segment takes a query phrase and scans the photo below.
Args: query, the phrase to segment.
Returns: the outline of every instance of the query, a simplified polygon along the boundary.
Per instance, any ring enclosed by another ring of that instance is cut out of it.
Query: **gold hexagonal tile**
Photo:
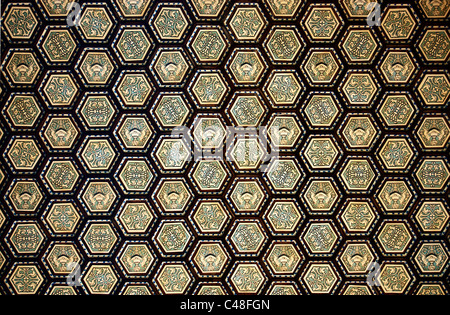
[[[346,272],[350,275],[362,275],[367,273],[369,265],[373,262],[375,257],[370,247],[366,243],[362,242],[348,242],[345,246],[339,258]]]
[[[77,293],[74,288],[75,287],[70,287],[66,285],[54,285],[48,293],[48,295],[62,296],[73,295],[77,295]]]
[[[259,49],[251,48],[236,48],[233,52],[228,65],[227,66],[227,70],[230,76],[234,82],[236,86],[254,86],[259,84],[261,78],[267,69],[267,65],[260,53]]]
[[[371,106],[374,99],[376,95],[380,88],[376,81],[374,79],[370,72],[351,72],[348,76],[344,82],[341,89],[347,100],[351,106]]]
[[[192,220],[195,224],[201,234],[220,234],[223,230],[229,219],[229,215],[226,209],[221,202],[212,200],[202,200],[195,208]]]
[[[180,171],[184,169],[186,163],[191,157],[191,152],[190,150],[182,139],[168,138],[170,139],[163,139],[159,145],[155,154],[157,159],[160,163],[164,171]]]
[[[193,281],[193,279],[190,273],[187,268],[183,264],[164,262],[158,273],[156,277],[156,282],[162,293],[167,295],[172,294],[184,294]]]
[[[20,223],[15,225],[8,238],[9,243],[11,244],[17,254],[24,255],[37,254],[41,245],[44,241],[45,237],[39,226],[35,223]]]
[[[42,156],[39,147],[34,139],[21,138],[17,138],[13,140],[13,141],[7,152],[7,156],[14,168],[15,169],[21,171],[29,171],[34,169]]]
[[[34,84],[39,73],[41,69],[40,65],[38,63],[34,54],[30,52],[20,51],[14,51],[11,55],[5,69],[7,74],[14,84],[21,85],[30,85]]]
[[[412,240],[412,235],[405,223],[399,222],[388,222],[383,225],[381,231],[377,234],[377,239],[380,244],[383,251],[388,254],[404,254],[408,248]]]
[[[397,94],[395,95],[390,95],[385,98],[379,110],[380,115],[383,120],[387,126],[392,127],[404,127],[408,126],[416,110],[411,103],[410,99],[407,95],[401,94]]]
[[[193,181],[196,183],[196,187],[201,191],[208,192],[214,191],[218,191],[222,189],[225,181],[227,179],[228,175],[221,162],[216,160],[200,160],[197,164],[192,174]]]
[[[115,67],[110,58],[106,52],[98,51],[89,51],[84,54],[84,58],[82,58],[78,68],[82,75],[82,77],[88,85],[103,85],[107,84],[111,76],[115,69]]]
[[[216,284],[210,285],[206,284],[202,284],[199,288],[196,293],[198,295],[226,295],[225,291],[224,290],[221,285],[214,285]]]
[[[295,27],[291,26],[274,26],[271,30],[264,44],[267,52],[269,56],[273,63],[278,63],[282,64],[295,62],[298,57],[300,52],[304,45],[301,38],[298,33],[298,31]]]
[[[124,228],[125,232],[132,234],[145,233],[154,220],[155,218],[150,208],[146,202],[142,202],[131,200],[127,200],[119,212],[118,216],[118,220]]]
[[[17,128],[32,128],[41,114],[41,109],[36,100],[35,96],[29,95],[16,94],[8,103],[6,110],[6,115],[10,119],[13,126]]]
[[[373,145],[374,141],[378,134],[377,129],[376,129],[372,120],[369,116],[361,116],[351,116],[348,118],[344,128],[341,133],[342,136],[351,149],[365,149],[369,148]]]
[[[110,33],[113,23],[110,17],[105,8],[99,7],[91,7],[87,6],[82,9],[82,14],[79,21],[79,28],[84,36],[87,40],[104,40]]]
[[[231,192],[230,197],[233,204],[236,208],[238,212],[258,212],[260,209],[260,207],[264,200],[264,194],[258,181],[241,181],[237,181],[237,182]]]
[[[233,6],[226,22],[231,34],[236,42],[256,42],[259,38],[268,23],[264,16],[260,9],[258,4],[245,3],[245,4],[236,3]]]
[[[49,250],[48,254],[46,255],[45,260],[53,273],[57,275],[67,275],[73,271],[74,267],[69,265],[72,263],[76,263],[79,264],[81,259],[79,254],[75,246],[70,243],[59,244],[57,243],[53,243]]]
[[[129,116],[127,115],[122,118],[117,134],[118,137],[125,147],[127,149],[143,149],[148,145],[149,141],[153,134],[153,132],[146,116]]]
[[[11,191],[6,195],[12,204],[15,211],[22,212],[34,212],[38,208],[40,204],[43,199],[43,196],[40,190],[38,185],[36,181],[30,180],[19,180],[13,184]]]
[[[153,43],[152,42],[142,28],[136,27],[128,27],[120,30],[120,34],[118,37],[118,41],[114,44],[114,48],[118,51],[119,55],[123,60],[123,61],[128,63],[141,62],[145,60]]]
[[[78,225],[80,219],[80,215],[74,204],[70,202],[54,202],[51,207],[45,216],[45,221],[48,225],[53,233],[58,234],[70,234],[74,232]]]
[[[196,123],[193,133],[194,135],[194,139],[199,146],[203,149],[210,149],[221,148],[226,135],[225,128],[222,122],[219,118],[213,117],[201,117]]]
[[[377,195],[377,198],[381,204],[383,209],[388,212],[393,211],[404,211],[408,208],[413,197],[411,190],[407,187],[410,185],[408,182],[401,180],[387,180],[383,185],[381,189]]]
[[[375,55],[377,51],[380,46],[378,40],[370,29],[361,28],[357,27],[350,27],[341,45],[341,48],[347,60],[351,63],[370,63]]]
[[[418,89],[419,94],[426,106],[444,106],[447,102],[450,96],[450,83],[447,75],[443,73],[442,74],[436,73],[438,74],[427,74],[423,77]]]
[[[364,201],[350,201],[346,206],[341,216],[342,221],[347,230],[351,233],[361,233],[368,232],[372,225],[376,217],[375,212],[373,208],[368,202]]]
[[[424,190],[433,191],[442,190],[446,184],[450,176],[450,173],[448,168],[448,164],[445,160],[441,159],[424,159],[415,173],[416,177],[419,181],[420,185]]]
[[[38,25],[38,21],[33,10],[32,9],[31,5],[22,3],[19,7],[14,5],[8,8],[8,12],[4,20],[4,27],[10,37],[15,40],[26,40],[31,38],[35,30]]]
[[[229,89],[222,75],[219,71],[206,71],[204,72],[199,72],[194,78],[190,86],[189,91],[193,96],[196,101],[196,105],[203,106],[211,108],[215,108],[221,105],[225,97],[228,93]]]
[[[199,0],[191,0],[190,3],[192,4],[194,13],[195,13],[201,18],[216,18],[220,15],[222,10],[227,2],[226,0],[211,0],[207,1]]]
[[[330,294],[339,279],[330,263],[316,263],[310,265],[306,271],[302,279],[306,285],[309,291],[313,294]]]
[[[111,253],[118,240],[118,237],[114,230],[109,222],[105,222],[103,223],[90,223],[83,236],[82,235],[82,239],[87,248],[87,253],[93,255],[103,255]],[[97,220],[93,222],[98,222]]]
[[[116,110],[109,99],[106,95],[89,95],[83,102],[83,104],[79,112],[89,128],[105,128],[109,127]]]
[[[263,245],[267,240],[267,236],[263,230],[259,222],[253,221],[249,221],[241,220],[236,222],[234,228],[228,237],[235,255],[241,256],[250,255],[257,255],[261,250]]]
[[[331,127],[335,122],[341,110],[339,109],[335,100],[331,95],[319,94],[313,94],[309,101],[304,109],[304,113],[308,122],[310,123],[313,128],[324,128]]]
[[[221,275],[224,271],[229,262],[230,258],[221,242],[213,241],[202,241],[198,243],[197,248],[193,251],[192,259],[195,263],[194,265],[197,271],[199,276],[204,277],[216,277]]]
[[[116,88],[116,91],[120,98],[123,102],[124,106],[137,107],[144,107],[148,102],[148,100],[154,89],[148,78],[146,74],[142,73],[130,72],[132,73],[125,73],[119,80],[119,82]]]
[[[151,295],[152,293],[150,289],[149,289],[147,285],[127,285],[127,286],[123,288],[121,294],[124,295]]]
[[[117,275],[111,266],[106,264],[92,264],[86,273],[82,278],[86,288],[90,294],[103,294],[108,295],[112,292],[116,285],[118,281]]]
[[[272,15],[276,18],[293,18],[298,12],[298,10],[302,2],[301,1],[291,0],[265,0],[266,3]]]
[[[154,115],[156,118],[158,123],[164,128],[168,128],[180,126],[184,126],[183,125],[190,113],[190,108],[186,101],[184,97],[180,94],[166,93],[168,94],[161,94],[155,103]]]
[[[421,245],[415,255],[414,260],[418,266],[421,273],[427,275],[439,275],[448,268],[448,262],[449,258],[448,251],[440,242],[426,242]]]
[[[371,291],[369,289],[366,285],[355,285],[351,284],[349,285],[348,285],[344,292],[343,291],[342,295],[346,295],[350,296],[355,295],[359,296],[364,295],[372,295]]]
[[[418,2],[420,6],[424,12],[426,17],[429,18],[436,19],[441,18],[445,18],[447,17],[450,10],[450,3],[448,0],[438,1],[423,0],[419,0],[419,2]]]
[[[263,117],[267,111],[258,93],[236,93],[231,102],[231,105],[229,109],[229,113],[232,119],[236,122],[237,126],[246,127],[255,127],[259,125]]]
[[[389,40],[406,40],[410,39],[413,31],[417,25],[416,21],[414,17],[406,7],[393,6],[388,8],[384,14],[381,24],[383,30],[387,36]]]
[[[294,201],[290,200],[278,200],[278,199],[271,204],[268,212],[265,214],[265,218],[269,224],[267,225],[273,230],[274,234],[284,234],[293,233],[297,228],[299,224],[303,217],[298,205]]]
[[[307,205],[312,212],[323,212],[330,211],[334,207],[337,200],[339,199],[340,195],[335,186],[330,180],[312,180],[307,186],[305,191],[302,195],[303,199],[306,200]]]
[[[42,44],[43,51],[49,60],[51,62],[56,63],[69,62],[73,55],[76,49],[77,44],[71,33],[67,30],[63,29],[50,29],[47,34]]]
[[[267,173],[267,177],[270,183],[274,190],[279,191],[292,191],[294,190],[303,174],[304,173],[300,170],[296,160],[292,159],[285,159],[281,160],[279,159],[275,159],[270,162],[269,167]]]
[[[337,158],[340,153],[332,137],[311,137],[307,146],[304,152],[304,155],[309,164],[312,169],[317,170],[323,170],[332,169],[335,165]]]
[[[134,243],[129,242],[131,243],[127,243],[119,257],[118,260],[124,269],[127,275],[135,276],[138,275],[144,275],[148,273],[154,262],[155,258],[151,251],[149,247],[146,243]]]
[[[49,122],[43,133],[44,137],[48,142],[51,148],[56,149],[71,149],[73,145],[75,140],[78,136],[79,133],[72,119],[68,117],[52,117]]]
[[[291,276],[296,274],[299,266],[303,258],[298,249],[294,244],[285,242],[274,242],[268,251],[265,259],[266,263],[269,267],[272,273],[277,276]]]
[[[379,277],[379,282],[384,293],[391,294],[404,294],[407,288],[413,279],[412,278],[410,273],[406,267],[402,264],[390,263],[386,263],[382,268]]]
[[[156,30],[155,34],[160,41],[177,41],[181,39],[185,36],[187,27],[191,23],[184,11],[183,6],[179,6],[176,4],[167,5],[165,4],[160,4],[156,10],[157,12],[154,18],[152,16],[151,23],[154,30]]]
[[[376,174],[372,167],[373,163],[367,159],[349,159],[346,163],[343,169],[340,174],[340,176],[347,189],[354,192],[361,192],[368,191],[373,182],[377,175]]]
[[[303,66],[303,68],[312,85],[333,84],[339,71],[341,67],[339,62],[334,51],[326,49],[322,50],[312,50]]]
[[[380,71],[382,75],[388,84],[405,84],[409,83],[412,75],[417,69],[417,65],[413,60],[410,53],[406,51],[389,51],[386,55],[380,67]]]
[[[152,180],[154,176],[148,164],[145,160],[141,159],[128,159],[124,164],[122,169],[119,174],[118,178],[124,187],[127,192],[135,193],[136,192],[143,192],[147,191]]]
[[[16,264],[9,277],[9,282],[10,282],[15,293],[20,295],[31,294],[36,294],[40,288],[44,280],[43,276],[37,267],[38,266],[27,264]]]
[[[239,170],[253,170],[258,169],[264,155],[264,152],[259,143],[258,139],[238,139],[235,144],[232,148],[231,153],[231,158]]]
[[[417,132],[418,137],[422,146],[426,149],[435,150],[440,149],[444,149],[448,145],[450,137],[450,127],[447,120],[444,116],[434,116],[432,117],[426,117],[422,122]]]
[[[120,11],[124,17],[129,18],[142,17],[148,12],[148,8],[151,3],[151,0],[144,0],[140,1],[132,2],[125,0],[116,0],[117,5]]]
[[[70,7],[68,6],[69,0],[54,1],[52,0],[39,0],[38,2],[44,9],[47,14],[52,17],[65,17],[68,15]]]
[[[302,85],[298,79],[296,72],[292,71],[273,71],[268,79],[264,89],[269,99],[273,104],[275,106],[290,106],[294,105],[297,101],[303,89]]]
[[[297,287],[291,284],[277,283],[272,283],[271,288],[267,291],[266,295],[277,295],[281,296],[284,295],[288,296],[295,295],[299,295]]]
[[[381,148],[378,152],[379,157],[386,168],[388,172],[391,171],[398,171],[405,170],[410,167],[411,160],[414,156],[414,152],[412,147],[407,139],[398,137],[388,137],[385,141]]]
[[[422,230],[427,233],[437,233],[442,232],[448,221],[450,217],[450,213],[449,213],[447,208],[442,201],[426,200],[428,201],[423,202],[418,211],[414,217],[417,222]]]
[[[182,212],[186,210],[189,200],[193,197],[188,188],[183,180],[171,179],[163,179],[157,190],[156,198],[164,213],[173,213]]]
[[[105,138],[90,138],[84,146],[84,148],[81,153],[81,158],[87,166],[87,170],[96,172],[101,171],[108,171],[110,168],[116,156],[115,150],[113,148],[109,140]]]
[[[75,97],[78,92],[78,87],[70,74],[61,74],[53,74],[49,76],[48,80],[43,89],[43,91],[52,106],[71,106]]]
[[[90,212],[95,213],[104,213],[110,211],[112,206],[116,202],[117,195],[109,182],[105,181],[99,181],[95,180],[90,182],[83,190],[84,190],[81,196],[81,198],[86,206]]]
[[[299,139],[303,132],[298,122],[297,121],[297,117],[289,115],[278,115],[273,118],[269,124],[268,129],[268,135],[273,145],[281,149],[287,149],[295,147]]]
[[[46,172],[45,170],[44,178],[49,187],[52,191],[57,193],[64,192],[71,192],[77,183],[80,175],[78,171],[75,167],[72,161],[68,160],[53,160],[48,166]]]
[[[312,5],[309,9],[305,16],[304,25],[305,28],[308,32],[309,37],[314,41],[333,41],[337,32],[342,26],[343,22],[337,12],[335,7],[331,5],[330,6],[324,5]]]
[[[161,224],[157,232],[156,231],[155,239],[163,254],[168,255],[182,255],[186,254],[186,250],[191,244],[193,238],[184,221],[180,220],[164,220]]]
[[[237,262],[232,272],[229,277],[229,280],[232,284],[238,294],[257,294],[267,279],[261,268],[258,264],[247,262]]]
[[[220,26],[206,25],[200,25],[196,27],[196,28],[189,42],[189,47],[193,53],[194,57],[201,63],[213,64],[217,64],[222,58],[229,45],[227,39],[224,35],[222,30]]]
[[[331,224],[327,222],[312,222],[308,227],[301,238],[305,244],[309,252],[313,255],[317,255],[330,254],[334,250],[338,240],[338,236]]]
[[[445,290],[441,284],[430,284],[426,283],[428,284],[421,284],[417,290],[416,295],[433,295],[431,296],[438,295],[446,295],[446,291]]]
[[[343,7],[350,18],[368,18],[366,17],[370,14],[370,10],[368,7],[368,3],[372,2],[370,0],[342,0],[341,2]]]
[[[423,36],[419,44],[419,48],[426,60],[430,62],[443,62],[447,61],[450,54],[450,36],[447,30],[443,29],[429,29]]]
[[[154,72],[154,76],[161,84],[165,85],[174,86],[178,86],[182,85],[187,75],[190,70],[191,66],[183,54],[181,49],[173,49],[161,48],[157,53],[155,57],[151,67]]]

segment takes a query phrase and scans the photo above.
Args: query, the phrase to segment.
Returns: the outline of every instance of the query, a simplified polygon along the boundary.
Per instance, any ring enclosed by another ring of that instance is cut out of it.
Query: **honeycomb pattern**
[[[228,1],[224,0],[142,0],[80,1],[80,15],[71,26],[68,0],[2,1],[0,96],[0,163],[0,295],[36,294],[41,295],[259,294],[274,295],[337,294],[348,295],[449,295],[450,263],[450,120],[449,116],[450,84],[448,65],[450,58],[450,1],[380,1],[380,22],[372,26],[365,22],[371,11],[368,0],[299,1],[295,0]],[[79,266],[79,286],[64,281]],[[380,266],[373,279],[369,278],[375,262]]]

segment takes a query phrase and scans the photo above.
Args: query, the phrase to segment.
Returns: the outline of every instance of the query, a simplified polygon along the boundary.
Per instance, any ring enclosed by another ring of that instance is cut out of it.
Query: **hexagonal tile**
[[[95,180],[90,182],[87,186],[83,188],[83,192],[81,194],[81,199],[89,212],[94,213],[106,213],[110,211],[117,200],[117,195],[115,191],[111,185],[108,181],[101,181]]]
[[[399,128],[408,126],[417,110],[412,104],[408,95],[406,94],[393,94],[385,97],[382,104],[379,108],[378,112],[382,119],[382,122],[389,128]]]
[[[431,296],[438,295],[446,295],[446,291],[444,287],[440,284],[432,284],[426,283],[428,284],[421,284],[419,288],[417,289],[416,294],[417,295],[433,295]]]
[[[220,71],[211,70],[213,71],[207,71],[202,71],[197,72],[191,83],[189,87],[189,92],[195,103],[199,107],[217,108],[222,104],[224,99],[228,93],[229,89]]]
[[[312,85],[323,85],[334,84],[335,82],[341,67],[340,62],[337,58],[335,52],[331,50],[316,50],[310,50],[309,57],[305,61],[303,65],[303,69],[307,76],[307,78]]]
[[[40,204],[43,198],[42,193],[36,181],[32,180],[19,180],[14,183],[12,187],[11,191],[8,191],[7,196],[9,200],[12,204],[14,210],[20,212],[32,212],[36,211]]]
[[[427,191],[437,191],[442,190],[447,183],[449,178],[450,174],[448,167],[448,161],[441,159],[424,159],[416,170],[415,175],[419,182],[422,188]]]
[[[229,196],[233,205],[238,213],[244,213],[248,212],[253,213],[259,212],[261,210],[260,208],[263,203],[265,199],[265,193],[261,188],[261,184],[257,181],[237,180],[236,182],[230,190]]]
[[[81,259],[79,254],[75,246],[71,243],[57,244],[59,243],[53,243],[49,249],[45,257],[45,261],[48,265],[53,274],[60,275],[68,275],[72,271],[74,267],[68,265],[74,263],[80,264]]]
[[[18,255],[26,255],[37,254],[41,246],[45,239],[45,237],[42,231],[39,226],[35,223],[29,223],[29,221],[24,221],[28,223],[19,223],[14,225],[11,230],[8,234],[8,241]]]
[[[271,142],[274,146],[282,150],[287,149],[295,148],[299,144],[303,131],[301,127],[298,122],[298,117],[291,115],[275,115],[269,123],[268,130],[268,135]]]
[[[142,17],[148,13],[148,8],[151,2],[151,0],[146,0],[135,2],[130,2],[122,0],[118,0],[114,2],[118,4],[117,5],[119,9],[119,13],[121,13],[125,18],[129,18]]]
[[[147,202],[143,200],[133,200],[126,200],[123,204],[119,212],[118,211],[117,219],[120,225],[123,226],[123,230],[127,233],[132,234],[139,234],[144,233],[148,230],[150,226],[154,221],[155,217],[150,208]]]
[[[259,85],[261,79],[267,69],[267,65],[260,53],[259,49],[251,48],[235,48],[231,56],[227,65],[227,71],[236,86],[255,86]]]
[[[164,262],[160,268],[157,274],[155,282],[157,283],[160,290],[162,294],[184,294],[190,286],[192,284],[193,278],[191,274],[184,264],[180,264],[168,262]]]
[[[382,29],[387,36],[388,40],[406,40],[411,39],[411,36],[414,30],[417,25],[415,18],[406,7],[396,6],[388,7],[384,14],[381,24]]]
[[[164,138],[158,145],[155,153],[156,159],[162,167],[162,171],[173,172],[179,171],[181,172],[185,170],[185,166],[187,161],[191,160],[191,152],[183,139],[177,138]]]
[[[383,210],[388,212],[402,212],[409,208],[414,198],[412,193],[410,189],[411,185],[408,181],[400,180],[387,180],[383,185],[377,194],[377,199],[381,205]]]
[[[447,120],[444,116],[430,116],[424,118],[417,132],[417,135],[419,139],[421,144],[425,150],[435,150],[444,149],[448,145],[450,137],[450,127]]]
[[[365,295],[372,295],[372,294],[369,288],[365,285],[363,285],[349,284],[343,292],[342,295],[354,295],[358,296]]]
[[[8,147],[6,154],[9,160],[15,169],[21,171],[30,171],[34,169],[37,165],[41,159],[42,155],[38,146],[34,139],[24,138],[15,138],[12,143]]]
[[[224,125],[221,120],[217,117],[201,117],[195,122],[195,127],[193,132],[196,143],[198,145],[203,149],[216,148],[221,148],[226,134]]]
[[[382,251],[388,255],[405,255],[413,239],[413,236],[410,231],[406,224],[400,221],[389,221],[384,223],[378,234],[376,239],[381,246]]]
[[[336,10],[335,5],[313,5],[308,8],[308,11],[305,15],[303,25],[307,31],[307,34],[312,41],[335,41],[335,36],[342,27],[343,22]]]
[[[259,93],[257,92],[237,92],[233,97],[230,108],[227,105],[227,113],[231,119],[235,121],[237,126],[246,127],[254,127],[258,126],[261,122],[267,111],[265,106]]]
[[[86,288],[90,294],[111,294],[115,287],[118,281],[117,275],[111,266],[106,264],[92,264],[88,270],[84,276],[83,274],[82,280],[85,284]]]
[[[155,78],[160,84],[170,86],[182,86],[187,78],[188,74],[191,69],[191,65],[181,48],[175,48],[171,49],[167,48],[160,48],[155,56],[154,60],[151,65],[151,69]]]
[[[179,126],[183,126],[187,119],[190,114],[191,110],[185,97],[183,93],[161,93],[155,102],[155,107],[152,106],[152,111],[160,128],[166,129]]]
[[[339,237],[337,233],[330,223],[326,222],[316,222],[312,221],[300,239],[304,242],[306,248],[311,256],[320,255],[329,255],[336,250],[336,247]]]
[[[162,179],[155,191],[157,203],[161,207],[161,211],[165,214],[176,213],[180,213],[184,212],[187,208],[193,196],[192,195],[184,180],[182,178],[178,179],[173,178],[169,179]]]
[[[416,64],[411,56],[410,51],[391,50],[387,52],[379,69],[385,81],[389,84],[407,84],[411,82],[412,75],[416,72],[417,68]]]
[[[110,100],[107,95],[97,94],[89,94],[83,100],[82,106],[79,110],[79,114],[83,120],[87,128],[98,129],[108,128],[112,120],[116,113],[116,109]]]
[[[280,71],[274,70],[270,75],[264,88],[264,91],[268,97],[274,107],[278,107],[293,106],[297,101],[304,89],[304,88],[295,71]]]
[[[196,206],[195,206],[191,220],[194,224],[194,226],[200,235],[212,235],[221,234],[228,223],[230,216],[226,208],[221,200],[200,200]]]
[[[264,2],[266,3],[271,14],[277,19],[287,19],[292,18],[298,13],[299,7],[303,3],[295,0],[286,0],[282,1],[276,0],[265,0]]]
[[[277,241],[279,242],[274,242],[268,250],[266,255],[264,261],[268,266],[271,273],[276,276],[294,276],[298,272],[298,268],[303,259],[301,253],[295,243]]]
[[[60,150],[65,149],[70,149],[73,147],[75,139],[77,138],[79,133],[72,119],[68,117],[59,116],[57,117],[52,117],[49,121],[46,127],[43,132],[43,137],[49,144],[52,149],[56,149]]]
[[[382,268],[379,277],[379,282],[384,293],[389,294],[404,294],[407,288],[413,279],[410,273],[403,263],[386,263]]]
[[[127,63],[136,63],[143,62],[148,56],[148,54],[153,45],[152,41],[145,32],[144,28],[138,27],[123,27],[119,32],[118,38],[117,42],[114,42],[113,46],[122,62]]]
[[[419,46],[420,51],[428,62],[443,62],[447,61],[450,54],[450,37],[448,32],[444,29],[428,29],[420,41]]]
[[[132,159],[127,159],[118,176],[119,180],[126,192],[131,193],[147,192],[149,188],[150,184],[154,177],[153,173],[150,168],[147,161],[143,159],[138,159],[134,158]]]
[[[4,110],[5,116],[10,119],[13,128],[33,128],[35,125],[42,112],[40,107],[36,100],[35,96],[31,95],[15,94],[12,99],[8,101],[8,105]]]
[[[51,106],[71,106],[78,92],[78,87],[70,74],[63,74],[59,73],[57,74],[52,74],[46,78],[46,83],[42,91],[45,96],[49,101]]]
[[[305,159],[308,163],[310,168],[315,171],[325,171],[334,169],[342,153],[336,145],[334,138],[330,137],[319,137],[311,136],[306,147],[302,153],[302,155],[304,154]]]
[[[79,28],[82,34],[86,40],[104,40],[110,33],[113,23],[106,9],[101,7],[91,7],[87,6],[82,9],[82,14],[79,21]]]
[[[224,182],[229,177],[222,163],[216,160],[200,160],[192,173],[192,179],[195,183],[195,188],[199,191],[204,193],[207,192],[221,191],[224,187]]]
[[[48,295],[63,296],[69,295],[69,296],[73,295],[77,295],[77,293],[73,287],[70,287],[66,285],[60,285],[62,286],[56,285],[54,285],[50,288],[52,289],[48,291]]]
[[[227,39],[223,32],[222,28],[220,26],[208,25],[197,25],[189,41],[188,46],[197,62],[202,63],[214,65],[219,63],[223,57],[225,52],[228,50],[229,44]]]
[[[377,175],[372,167],[373,163],[370,159],[348,159],[343,169],[340,174],[340,176],[344,183],[347,190],[356,193],[361,193],[370,191],[374,181]]]
[[[11,38],[15,40],[26,40],[32,37],[35,30],[38,25],[38,21],[34,12],[31,5],[22,3],[20,6],[8,6],[7,10],[7,14],[4,20],[4,27]]]
[[[344,0],[340,2],[347,14],[351,19],[362,18],[366,19],[369,14],[371,11],[368,7],[368,3],[372,2],[370,1],[372,0],[360,0],[356,1],[352,0]]]
[[[378,152],[378,155],[381,161],[387,172],[403,171],[407,171],[411,166],[412,162],[411,162],[415,155],[415,150],[407,139],[403,137],[387,137]]]
[[[31,294],[36,294],[40,288],[44,280],[42,273],[39,270],[37,266],[28,264],[16,264],[8,277],[13,289],[15,293],[20,295]]]
[[[236,262],[235,266],[228,277],[228,281],[237,294],[257,294],[260,290],[267,279],[261,268],[258,263],[244,262]]]
[[[310,98],[306,106],[302,112],[306,118],[306,121],[310,124],[312,128],[318,128],[322,129],[329,128],[336,122],[339,115],[342,110],[337,104],[338,104],[332,94],[313,94]]]
[[[56,2],[55,2],[51,0],[41,0],[37,3],[43,7],[48,16],[58,18],[56,17],[62,18],[63,16],[65,19],[69,12],[70,8],[69,6],[66,6],[68,1]]]
[[[269,295],[273,295],[277,296],[277,295],[281,296],[285,295],[288,296],[295,295],[299,295],[299,291],[298,286],[294,283],[289,283],[279,282],[281,283],[276,282],[272,282],[271,286],[270,287],[265,294]]]
[[[303,216],[299,206],[295,200],[291,199],[274,199],[269,207],[269,211],[264,214],[264,219],[266,224],[274,235],[285,235],[294,233],[298,228]]]
[[[120,126],[116,132],[116,135],[125,148],[126,149],[131,150],[144,149],[148,145],[149,141],[153,134],[153,132],[148,121],[148,117],[141,115],[124,115],[119,122],[118,126]]]
[[[115,70],[115,66],[106,52],[96,50],[94,51],[85,51],[82,57],[77,65],[78,70],[81,72],[81,76],[85,81],[87,85],[106,85],[108,82],[112,74]]]
[[[343,212],[340,216],[340,220],[342,221],[343,225],[349,233],[367,233],[371,229],[376,218],[376,213],[373,206],[367,201],[354,200],[350,200],[346,205]]]
[[[106,221],[102,223],[98,221],[90,221],[88,225],[83,234],[82,238],[81,238],[87,248],[87,255],[106,255],[110,254],[118,241],[118,237],[115,231],[110,223]]]
[[[346,120],[342,125],[340,132],[341,137],[345,140],[344,144],[349,147],[348,150],[369,150],[374,144],[376,139],[379,135],[378,129],[370,116],[366,115],[349,115]]]
[[[77,43],[70,32],[65,29],[49,29],[43,42],[41,47],[45,57],[52,63],[62,63],[69,62],[72,58],[77,47]]]
[[[183,5],[175,3],[176,4],[171,3],[170,5],[166,3],[161,3],[156,7],[155,12],[151,19],[150,23],[155,31],[154,32],[160,42],[169,42],[180,41],[186,34],[187,27],[191,24],[190,20],[187,16],[184,9]]]
[[[45,173],[43,177],[50,190],[54,193],[58,193],[71,192],[76,185],[80,175],[78,171],[75,167],[72,161],[68,160],[53,160],[47,164]]]
[[[340,198],[339,192],[336,188],[334,183],[330,180],[325,180],[325,178],[311,180],[309,183],[308,183],[302,196],[303,200],[305,200],[309,210],[314,213],[320,213],[327,212],[331,210],[335,207],[337,202]]]
[[[56,202],[53,203],[45,216],[45,221],[48,225],[51,231],[56,234],[69,234],[73,233],[78,225],[80,219],[80,215],[74,204],[70,202]]]
[[[235,256],[257,256],[261,251],[263,246],[267,240],[267,236],[260,224],[259,221],[251,220],[236,220],[227,237],[227,239],[231,246]]]
[[[340,45],[344,56],[350,64],[360,64],[371,63],[373,59],[380,47],[378,39],[373,31],[369,28],[365,28],[353,26],[350,26],[345,36],[343,41]]]
[[[124,269],[127,275],[133,276],[146,275],[149,271],[153,264],[155,260],[155,256],[150,249],[147,243],[128,242],[125,246],[118,259],[121,265]]]
[[[426,17],[432,19],[445,18],[447,17],[450,10],[450,3],[447,1],[435,1],[423,0],[419,0],[419,4],[421,8],[424,12]]]
[[[428,233],[437,233],[442,232],[446,225],[449,219],[450,215],[448,211],[449,208],[445,205],[443,201],[425,200],[421,205],[414,217],[423,232]]]
[[[257,42],[264,30],[267,24],[267,21],[264,16],[260,9],[258,4],[253,4],[247,3],[243,4],[239,3],[235,3],[232,8],[230,13],[227,19],[226,23],[230,33],[236,42]]]
[[[259,143],[258,139],[238,139],[230,151],[232,160],[239,170],[254,170],[259,168],[261,162],[264,155],[264,152]]]
[[[197,246],[192,255],[192,259],[197,272],[200,277],[217,277],[222,275],[227,265],[229,264],[230,258],[223,245],[220,241],[200,241]]]
[[[196,290],[196,295],[224,295],[226,294],[222,284],[220,283],[212,283],[208,280],[207,282],[199,284]]]
[[[141,108],[147,106],[149,98],[153,92],[154,89],[147,76],[145,72],[140,73],[136,71],[131,72],[122,72],[119,78],[118,83],[114,90],[119,99],[124,107],[136,107]]]
[[[427,276],[432,276],[443,275],[444,271],[448,269],[448,259],[449,261],[448,249],[439,242],[424,242],[419,248],[414,257],[414,261],[417,265],[421,273]]]
[[[96,172],[109,171],[115,159],[116,155],[115,151],[110,142],[107,138],[89,138],[84,145],[80,155],[82,160],[86,165],[88,171],[92,172]]]
[[[163,220],[154,236],[157,245],[160,250],[162,255],[168,256],[179,255],[185,255],[192,244],[193,237],[189,229],[186,224],[183,220]]]
[[[152,294],[152,290],[150,289],[148,285],[138,285],[128,284],[130,285],[125,285],[122,289],[121,294],[124,295],[150,295]]]
[[[443,73],[437,73],[429,74],[427,73],[422,79],[420,84],[418,88],[419,95],[427,107],[428,106],[445,106],[450,96],[450,83],[447,75]]]
[[[343,249],[339,257],[340,263],[343,265],[345,272],[351,276],[356,275],[363,275],[367,273],[369,265],[374,261],[375,257],[372,250],[367,243],[363,242],[356,242],[352,241],[347,243]]]
[[[270,162],[267,174],[266,174],[269,181],[273,189],[279,193],[285,193],[289,192],[294,193],[298,188],[298,183],[303,175],[303,171],[301,171],[296,160],[294,159],[275,159]]]
[[[272,28],[264,43],[264,46],[272,62],[276,64],[290,64],[295,62],[298,58],[304,46],[304,43],[298,32],[296,28],[292,26],[283,26],[279,25]]]
[[[368,107],[372,106],[373,101],[376,97],[380,90],[380,87],[371,72],[354,71],[348,74],[348,75],[341,86],[341,92],[345,95],[346,99],[351,106]]]
[[[9,78],[13,84],[20,85],[30,85],[34,84],[40,72],[41,68],[37,61],[35,56],[32,52],[22,51],[13,51],[12,54],[8,53],[10,56],[6,65],[6,72]]]
[[[339,277],[334,270],[333,266],[329,263],[313,263],[315,264],[310,264],[303,276],[302,279],[309,291],[313,294],[330,294],[334,290],[339,279]]]

